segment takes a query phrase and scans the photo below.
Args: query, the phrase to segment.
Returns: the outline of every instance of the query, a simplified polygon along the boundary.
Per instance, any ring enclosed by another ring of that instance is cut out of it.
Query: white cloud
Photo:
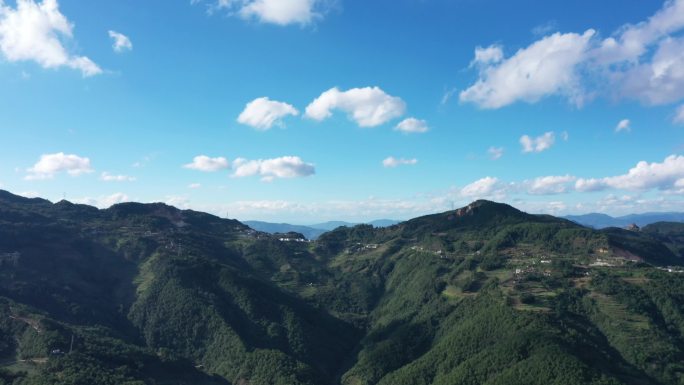
[[[212,0],[212,9],[227,9],[230,13],[247,20],[255,20],[262,23],[266,23],[284,26],[294,24],[307,25],[324,16],[326,0]],[[202,0],[191,0],[191,3],[198,3]]]
[[[222,157],[218,157],[212,158],[205,155],[200,155],[193,158],[193,162],[183,165],[183,168],[201,171],[206,172],[213,172],[229,168],[229,162],[226,158]]]
[[[412,117],[402,120],[393,130],[400,131],[406,133],[423,133],[428,132],[429,128],[426,121],[417,119]]]
[[[255,0],[249,2],[242,7],[239,12],[242,17],[247,18],[254,18],[262,22],[280,25],[297,24],[307,25],[320,15],[314,11],[316,0]]]
[[[609,188],[638,191],[643,191],[652,189],[667,190],[678,188],[677,183],[684,178],[684,156],[670,155],[661,163],[654,162],[650,163],[643,161],[639,162],[625,174],[616,176],[602,178],[578,179],[575,185],[576,190],[583,192],[592,191],[599,191]]]
[[[273,125],[283,126],[282,119],[288,115],[297,116],[299,113],[292,105],[282,102],[270,100],[268,97],[260,97],[246,104],[245,108],[239,116],[237,120],[239,123],[247,125],[259,130],[267,130],[273,127]]]
[[[501,182],[498,178],[490,177],[488,176],[463,187],[460,191],[461,196],[474,199],[486,198],[501,199],[505,196],[507,186]]]
[[[336,200],[321,202],[298,202],[279,200],[257,200],[232,202],[228,204],[215,207],[205,207],[210,211],[223,215],[245,219],[253,218],[263,220],[287,220],[312,223],[323,220],[347,220],[353,222],[383,218],[393,218],[397,219],[410,218],[435,212],[446,211],[449,207],[449,203],[444,197],[421,199],[382,199],[370,197],[365,199],[352,201],[348,200]]]
[[[561,134],[561,137],[563,141],[568,141],[569,139],[569,133],[567,131],[563,131]]]
[[[61,152],[59,153],[41,155],[39,161],[32,167],[27,170],[28,174],[24,179],[31,180],[52,179],[57,173],[66,172],[71,176],[78,176],[85,173],[89,173],[93,172],[91,165],[90,158],[82,157],[72,154],[67,155]]]
[[[36,191],[24,191],[22,192],[18,192],[15,194],[26,198],[37,198],[41,196],[41,194]]]
[[[562,201],[531,200],[529,199],[514,199],[510,203],[515,207],[526,212],[538,214],[561,215],[567,212],[568,207],[566,203]]]
[[[520,142],[523,148],[523,153],[537,152],[541,152],[547,150],[551,148],[555,142],[555,136],[553,132],[546,132],[546,133],[536,138],[532,138],[528,135],[524,135],[520,138]]]
[[[628,119],[624,119],[619,122],[615,128],[615,132],[618,133],[623,131],[628,132],[632,131],[631,130],[631,121]]]
[[[682,105],[681,105],[676,109],[674,119],[673,117],[673,122],[676,124],[684,124],[684,104]]]
[[[643,22],[624,25],[611,36],[603,39],[591,29],[581,34],[573,33],[555,34],[541,38],[508,58],[502,58],[498,53],[499,46],[492,46],[489,51],[478,47],[473,62],[480,71],[478,80],[460,94],[461,102],[473,102],[482,108],[498,108],[520,101],[534,103],[547,96],[555,95],[564,97],[579,106],[586,100],[600,95],[616,99],[635,99],[647,105],[658,105],[679,102],[684,98],[684,38],[681,34],[684,29],[684,0],[668,0],[660,10]]]
[[[134,177],[129,176],[125,175],[114,175],[107,172],[103,172],[100,177],[100,179],[106,182],[131,182],[136,181],[136,178]]]
[[[622,73],[614,73],[614,82],[620,96],[636,99],[647,105],[658,105],[676,102],[684,98],[684,38],[668,38],[660,42],[651,60],[634,66]]]
[[[678,199],[668,199],[664,196],[656,196],[652,198],[648,198],[637,195],[625,195],[609,194],[603,197],[591,199],[591,201],[578,203],[574,208],[575,213],[580,212],[600,212],[612,215],[621,215],[648,212],[661,212],[684,211],[684,200]]]
[[[130,201],[130,199],[126,194],[118,192],[110,195],[95,197],[86,197],[74,199],[74,203],[84,204],[94,206],[103,209],[108,208],[115,204],[126,202]]]
[[[189,184],[188,187],[190,189],[197,189],[201,188],[201,184],[199,183],[191,183],[193,184]]]
[[[576,212],[604,212],[622,215],[636,212],[655,211],[684,211],[684,200],[678,199],[671,195],[666,200],[664,196],[647,199],[636,196],[609,196],[598,200],[593,196],[587,202],[577,201],[570,203],[555,199],[550,201],[538,196],[519,198],[510,198],[506,196],[507,191],[516,189],[512,186],[500,182],[493,188],[485,188],[481,191],[490,195],[475,194],[471,196],[461,195],[461,189],[423,194],[404,198],[386,199],[371,197],[355,200],[303,201],[271,200],[254,200],[234,201],[224,204],[203,204],[192,202],[186,197],[166,197],[166,202],[182,208],[190,208],[232,218],[274,221],[288,221],[298,223],[312,223],[327,220],[346,220],[352,222],[358,222],[380,218],[406,219],[428,214],[443,212],[451,208],[463,206],[477,198],[485,198],[508,202],[518,208],[532,213],[567,214],[570,210]]]
[[[545,35],[552,31],[557,29],[558,25],[557,21],[553,20],[550,20],[545,23],[535,26],[532,30],[533,35],[541,36]]]
[[[564,34],[556,33],[546,37],[517,52],[511,57],[502,61],[502,57],[493,53],[486,54],[476,49],[476,62],[480,63],[480,76],[476,83],[460,93],[460,101],[476,103],[480,108],[499,108],[520,101],[533,103],[548,95],[557,94],[566,96],[578,105],[582,103],[584,96],[580,86],[580,78],[576,67],[585,59],[585,51],[595,31],[589,30],[582,34],[570,33]],[[486,58],[489,62],[482,62]]]
[[[408,159],[402,158],[396,158],[391,156],[384,159],[382,163],[384,167],[389,168],[394,168],[401,165],[413,165],[417,164],[418,160],[415,158]]]
[[[570,191],[572,187],[571,183],[575,181],[578,178],[568,175],[563,176],[549,176],[539,177],[529,181],[525,181],[524,184],[527,188],[527,193],[534,195],[547,195],[564,193]]]
[[[57,0],[47,0],[37,3],[33,0],[17,0],[15,9],[0,0],[0,49],[5,59],[11,62],[26,61],[35,61],[44,68],[67,67],[81,71],[84,78],[102,73],[100,67],[87,57],[74,55],[68,52],[63,43],[73,38],[73,26],[60,11]]]
[[[486,65],[500,63],[503,59],[503,51],[501,47],[497,45],[493,45],[486,48],[476,47],[475,52],[475,57],[471,65]]]
[[[296,156],[286,156],[272,159],[249,160],[242,158],[235,159],[233,163],[234,177],[261,176],[262,181],[269,182],[277,178],[286,178],[307,177],[315,174],[315,169],[314,164],[306,163],[300,158]]]
[[[448,102],[458,90],[457,88],[452,88],[448,90],[445,90],[441,100],[440,103],[442,105],[446,105]]]
[[[111,30],[108,31],[109,36],[113,39],[113,43],[112,48],[115,52],[119,53],[132,50],[133,46],[131,40],[125,35],[121,33]]]
[[[490,147],[487,152],[488,152],[489,158],[492,160],[497,160],[501,158],[504,154],[504,148],[502,147]]]
[[[601,42],[600,46],[594,54],[601,63],[610,64],[621,62],[634,62],[640,57],[647,53],[649,47],[671,34],[684,28],[684,1],[680,0],[668,0],[660,10],[646,21],[632,25],[628,24],[620,28],[615,36],[607,38]]]
[[[347,113],[350,119],[354,120],[360,127],[374,127],[383,124],[404,114],[406,109],[406,105],[402,99],[389,95],[378,87],[367,87],[363,88],[355,88],[345,91],[341,91],[337,88],[333,88],[323,93],[306,107],[306,116],[317,121],[321,121],[331,116],[333,110],[338,109]]]
[[[590,192],[603,190],[607,187],[603,181],[599,179],[593,178],[586,179],[582,178],[577,180],[575,184],[575,189],[580,192]]]
[[[164,202],[166,204],[177,208],[183,210],[190,208],[191,204],[190,200],[188,198],[181,196],[167,196]]]

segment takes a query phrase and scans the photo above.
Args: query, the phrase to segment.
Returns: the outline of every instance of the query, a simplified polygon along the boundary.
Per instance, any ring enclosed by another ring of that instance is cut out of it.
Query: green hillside
[[[384,228],[363,225],[337,228],[311,243],[294,233],[273,235],[257,232],[239,222],[159,204],[122,203],[106,210],[68,203],[22,198],[0,191],[0,384],[278,384],[327,385],[394,384],[684,384],[684,273],[679,273],[684,249],[684,228],[676,224],[653,224],[638,232],[615,229],[596,231],[563,219],[526,214],[506,205],[481,200],[459,210],[422,217]]]

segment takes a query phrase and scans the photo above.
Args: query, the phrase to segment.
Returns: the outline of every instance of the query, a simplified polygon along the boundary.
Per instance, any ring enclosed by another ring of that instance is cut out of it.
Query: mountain
[[[0,384],[238,384],[242,385],[473,384],[680,384],[684,379],[684,273],[679,273],[684,256],[684,225],[668,223],[649,225],[637,232],[619,229],[593,230],[564,219],[525,213],[506,205],[481,200],[457,210],[417,218],[385,228],[362,225],[336,228],[312,242],[259,232],[239,222],[160,204],[125,203],[103,210],[62,201],[29,200],[0,191]]]
[[[343,221],[329,221],[327,222],[319,223],[310,225],[310,228],[311,227],[328,231],[333,230],[339,227],[352,227],[356,225],[356,223],[347,222]]]
[[[284,223],[274,223],[258,221],[244,221],[243,223],[258,231],[266,232],[272,234],[279,233],[296,232],[302,234],[308,239],[315,240],[323,233],[342,226],[351,227],[359,224],[341,221],[333,221],[310,225],[306,226],[302,225],[295,225]],[[387,227],[399,223],[399,221],[384,219],[369,222],[367,223],[375,227]]]
[[[381,219],[377,220],[374,220],[367,223],[375,227],[388,227],[400,223],[400,221],[387,219]]]
[[[255,230],[272,234],[294,232],[302,234],[308,239],[314,240],[328,230],[300,225],[293,225],[285,223],[272,223],[260,221],[244,221],[243,223]]]
[[[593,213],[581,215],[569,216],[565,216],[564,218],[586,226],[595,228],[618,227],[625,227],[631,224],[635,224],[641,227],[658,222],[684,222],[684,213],[666,212],[654,213],[632,214],[618,217],[612,217],[605,214]]]

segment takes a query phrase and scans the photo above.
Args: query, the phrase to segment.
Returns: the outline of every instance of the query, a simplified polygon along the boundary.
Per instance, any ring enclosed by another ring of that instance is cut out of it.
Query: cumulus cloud
[[[189,184],[188,187],[190,189],[197,189],[201,188],[201,184],[199,183],[191,183],[193,184]]]
[[[523,184],[526,188],[527,194],[538,195],[544,195],[559,194],[571,191],[573,186],[570,184],[578,178],[568,175],[564,176],[549,176],[539,177],[532,180],[525,181]]]
[[[631,121],[628,119],[624,119],[619,122],[615,128],[615,132],[617,133],[625,131],[626,132],[630,132],[631,130]]]
[[[37,198],[41,196],[41,195],[39,192],[35,191],[24,191],[20,192],[18,192],[15,194],[26,198]]]
[[[485,48],[480,47],[476,47],[475,52],[475,57],[472,62],[470,66],[479,65],[486,65],[498,63],[502,61],[504,57],[502,47],[497,45],[493,45]]]
[[[191,202],[187,197],[181,196],[168,196],[164,199],[164,203],[170,206],[172,206],[182,210],[189,209],[191,206]]]
[[[684,0],[667,0],[663,7],[647,20],[636,24],[629,24],[620,28],[616,34],[603,40],[594,54],[601,63],[611,64],[621,62],[633,62],[648,52],[649,47],[667,37],[671,34],[684,28]]]
[[[378,87],[367,87],[363,88],[355,88],[345,91],[341,91],[337,88],[333,88],[323,93],[306,107],[306,117],[319,121],[329,118],[332,114],[333,110],[339,109],[347,113],[350,119],[354,120],[360,127],[374,127],[383,124],[404,114],[406,109],[406,105],[404,101],[398,97],[389,95]]]
[[[60,152],[58,153],[41,155],[40,160],[27,170],[28,174],[25,178],[27,180],[33,180],[50,179],[60,172],[65,172],[71,176],[78,176],[87,173],[93,172],[91,165],[90,158],[82,157],[72,154],[66,154]]]
[[[673,117],[673,122],[677,124],[684,124],[684,104],[682,105],[681,105],[676,109],[674,119]]]
[[[407,118],[399,123],[394,129],[405,133],[426,133],[429,129],[427,122],[425,120],[421,120],[414,118]]]
[[[501,199],[505,197],[506,189],[506,185],[501,182],[498,178],[490,177],[489,176],[471,183],[460,189],[460,195],[464,197],[475,199],[482,198],[488,198]]]
[[[322,17],[325,10],[326,0],[211,0],[211,10],[223,9],[228,10],[230,14],[238,16],[246,20],[254,20],[263,23],[273,24],[283,26],[294,24],[307,25]],[[198,3],[202,0],[193,0],[192,3]]]
[[[488,51],[477,47],[473,63],[478,63],[479,75],[475,83],[460,93],[461,102],[473,102],[481,108],[499,108],[519,101],[534,103],[547,96],[554,95],[564,97],[577,105],[594,96],[605,96],[617,99],[634,99],[648,105],[657,105],[677,102],[684,98],[684,38],[680,35],[684,27],[684,0],[668,0],[661,9],[648,19],[639,23],[623,25],[611,36],[602,39],[592,28],[583,33],[556,33],[541,38],[507,58],[498,55],[499,46],[494,46]]]
[[[229,162],[226,158],[222,157],[218,157],[212,158],[205,155],[200,155],[193,158],[193,162],[183,165],[183,168],[201,171],[206,172],[213,172],[218,171],[229,168]]]
[[[616,89],[622,96],[636,99],[647,105],[658,105],[676,102],[684,98],[684,38],[668,38],[659,43],[651,60],[636,65],[622,73],[615,74],[615,84],[620,86]]]
[[[63,43],[73,38],[73,26],[64,15],[60,12],[57,0],[47,0],[37,3],[33,0],[17,0],[15,9],[0,0],[0,49],[5,59],[11,62],[32,61],[37,63],[44,68],[50,68],[67,67],[81,71],[84,77],[92,76],[102,73],[101,68],[86,56],[78,56],[71,53],[66,49]]]
[[[382,199],[370,197],[365,199],[355,200],[336,200],[321,202],[301,202],[278,200],[254,200],[238,201],[216,207],[205,207],[210,211],[231,217],[244,218],[256,218],[262,220],[307,220],[311,222],[323,220],[346,220],[354,222],[378,218],[409,218],[436,212],[444,211],[449,208],[449,201],[443,197],[419,199],[412,198],[402,199]]]
[[[418,160],[415,158],[408,159],[402,158],[396,158],[391,156],[384,159],[382,163],[384,167],[389,168],[393,168],[397,167],[401,165],[413,165],[417,164]]]
[[[297,116],[299,113],[292,105],[282,102],[270,100],[268,97],[261,97],[247,103],[244,109],[237,119],[239,123],[250,126],[258,130],[267,130],[276,125],[283,126],[282,119],[288,115]]]
[[[100,177],[101,180],[107,182],[131,182],[136,181],[136,178],[131,176],[123,175],[114,175],[107,172],[103,172]]]
[[[523,148],[523,153],[540,152],[547,150],[551,148],[555,142],[555,136],[553,132],[547,132],[539,137],[533,138],[527,135],[523,135],[520,139],[520,142]]]
[[[269,221],[282,220],[296,220],[314,222],[324,220],[346,220],[353,222],[382,218],[406,219],[448,210],[454,207],[465,206],[475,198],[441,193],[440,194],[409,198],[389,199],[370,198],[357,200],[343,200],[319,202],[303,202],[280,200],[253,200],[237,201],[221,205],[205,206],[190,204],[194,209],[212,212],[218,215],[245,219],[252,218]],[[603,199],[589,201],[571,205],[561,200],[529,199],[501,199],[527,212],[536,213],[546,213],[554,215],[567,214],[571,211],[578,212],[606,212],[619,215],[647,211],[683,211],[684,201],[678,200],[665,200],[661,198],[649,199],[625,196],[608,196]]]
[[[575,189],[580,192],[590,192],[603,190],[607,188],[607,185],[600,179],[594,178],[590,178],[586,179],[582,178],[576,181],[575,185]]]
[[[108,208],[115,204],[122,203],[130,201],[130,198],[126,194],[118,192],[110,195],[105,195],[97,197],[86,197],[74,199],[74,203],[84,204],[94,206],[103,209]]]
[[[310,176],[315,174],[315,168],[313,164],[305,163],[300,157],[294,156],[286,156],[282,157],[270,159],[248,160],[241,157],[233,161],[233,176],[237,177],[260,176],[262,181],[269,182],[277,178],[293,178]]]
[[[504,152],[504,148],[502,147],[490,147],[487,152],[491,160],[497,160],[501,158],[503,156]]]
[[[113,43],[112,48],[115,52],[119,53],[132,50],[133,46],[131,40],[125,35],[121,33],[111,30],[108,31],[109,36],[113,39]]]
[[[582,34],[570,33],[562,34],[558,33],[548,36],[517,52],[510,58],[503,60],[499,50],[489,47],[498,53],[485,55],[481,49],[476,50],[476,62],[480,64],[480,76],[476,83],[460,93],[460,101],[476,103],[481,108],[499,108],[520,101],[533,103],[550,94],[560,94],[566,96],[578,104],[582,104],[583,98],[577,65],[584,60],[587,47],[595,31],[589,30]],[[482,61],[489,58],[487,62]]]
[[[644,161],[638,162],[636,166],[630,169],[626,174],[615,176],[600,178],[578,179],[575,184],[576,190],[583,192],[604,190],[609,188],[638,191],[642,191],[654,189],[665,190],[675,189],[680,180],[684,179],[684,156],[670,155],[661,163],[656,162],[650,163]]]

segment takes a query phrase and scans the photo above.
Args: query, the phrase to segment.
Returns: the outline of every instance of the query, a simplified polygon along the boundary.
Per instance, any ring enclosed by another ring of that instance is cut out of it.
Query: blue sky
[[[506,202],[528,211],[561,214],[599,211],[614,214],[650,211],[684,211],[684,0],[671,1],[401,0],[389,1],[315,0],[91,1],[61,0],[0,0],[0,188],[24,195],[75,201],[104,207],[122,201],[165,202],[234,218],[309,223],[334,219],[357,221],[384,218],[402,219],[461,206],[479,197]]]

